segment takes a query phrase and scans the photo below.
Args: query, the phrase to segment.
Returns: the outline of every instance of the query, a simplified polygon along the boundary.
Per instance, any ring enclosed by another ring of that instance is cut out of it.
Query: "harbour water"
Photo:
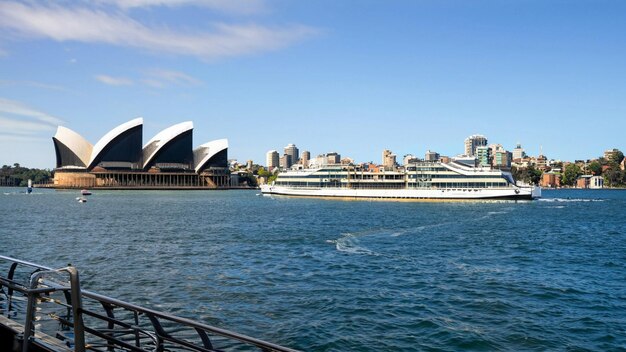
[[[424,203],[348,201],[270,197],[258,196],[256,191],[95,191],[86,204],[76,202],[77,192],[35,189],[31,195],[23,189],[1,188],[0,192],[0,253],[56,268],[72,263],[80,270],[83,288],[301,350],[314,351],[525,350],[626,350],[626,191],[545,190],[540,201]]]

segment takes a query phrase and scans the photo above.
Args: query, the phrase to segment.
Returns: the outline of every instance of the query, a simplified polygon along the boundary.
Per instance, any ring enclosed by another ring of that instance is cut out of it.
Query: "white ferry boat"
[[[354,199],[447,200],[511,199],[533,199],[541,197],[541,187],[517,185],[510,172],[486,167],[474,167],[455,161],[445,163],[437,161],[435,162],[416,162],[407,165],[402,169],[391,171],[380,169],[367,170],[345,165],[329,165],[311,169],[291,170],[279,173],[277,178],[271,185],[261,185],[262,194],[273,195],[323,197],[333,197]]]

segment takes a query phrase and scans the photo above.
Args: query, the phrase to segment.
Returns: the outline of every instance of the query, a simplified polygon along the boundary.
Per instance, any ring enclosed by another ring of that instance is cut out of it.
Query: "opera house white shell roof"
[[[155,156],[166,146],[177,137],[184,133],[193,129],[193,123],[190,121],[186,121],[169,127],[163,130],[156,135],[148,142],[143,146],[143,168],[147,167],[152,161]]]
[[[217,154],[222,151],[226,150],[228,147],[228,139],[220,139],[218,140],[211,141],[200,146],[194,150],[194,155],[197,155],[194,168],[197,173],[203,170],[208,161]]]
[[[65,160],[65,166],[62,159],[68,159],[60,155],[56,156],[62,160],[57,160],[57,167],[61,166],[86,167],[88,164],[92,154],[93,146],[82,136],[70,129],[62,126],[58,126],[57,131],[53,139],[58,154],[59,152],[59,143],[73,153],[79,160]],[[70,166],[68,163],[75,164]]]
[[[142,148],[140,144],[142,129],[135,129],[143,126],[143,118],[136,118],[114,128],[107,133],[93,146],[87,140],[77,133],[63,126],[59,126],[53,139],[57,153],[57,168],[83,168],[89,170],[100,164],[103,159],[103,155],[111,158],[112,153],[107,151],[115,148],[125,150],[126,143],[123,139],[125,134],[139,143],[137,147],[138,153],[131,151],[123,153],[125,158],[132,157],[136,159],[127,164],[138,170],[151,165],[156,160],[162,158],[167,148],[172,146],[179,137],[184,143],[178,143],[173,154],[178,158],[178,153],[191,156],[193,163],[189,159],[189,168],[198,173],[211,163],[212,159],[221,152],[227,153],[228,145],[228,139],[215,140],[201,145],[195,150],[191,150],[193,122],[189,121],[183,122],[164,129],[147,142]],[[226,160],[226,154],[220,154],[219,159]],[[113,159],[111,164],[116,164]],[[225,161],[223,167],[227,167]],[[213,159],[214,163],[218,159]],[[183,159],[180,164],[184,164]]]

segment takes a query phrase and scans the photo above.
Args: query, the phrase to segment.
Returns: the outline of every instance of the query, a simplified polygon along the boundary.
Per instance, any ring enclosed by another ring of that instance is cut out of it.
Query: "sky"
[[[591,159],[602,155],[604,149],[626,149],[626,1],[468,0],[121,0],[27,1],[1,0],[0,5],[0,164],[45,168],[55,167],[55,154],[52,139],[59,124],[75,131],[94,144],[112,128],[137,117],[144,117],[144,143],[166,127],[185,121],[194,122],[194,147],[219,138],[229,139],[229,158],[264,164],[267,150],[281,150],[291,142],[315,155],[334,151],[360,162],[381,160],[382,149],[390,149],[400,158],[407,153],[422,156],[428,150],[451,156],[463,153],[464,138],[479,133],[511,150],[520,142],[529,155],[543,154],[557,160]]]

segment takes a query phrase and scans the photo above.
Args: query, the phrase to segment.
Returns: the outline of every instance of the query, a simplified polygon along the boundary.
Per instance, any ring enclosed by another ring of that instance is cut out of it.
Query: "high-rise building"
[[[266,165],[269,170],[270,168],[270,170],[279,166],[280,158],[279,153],[275,150],[271,150],[266,153]]]
[[[440,154],[439,153],[428,150],[425,154],[425,161],[435,161],[439,160],[440,156]]]
[[[524,150],[521,146],[522,145],[518,143],[516,146],[517,147],[513,149],[512,154],[513,159],[522,159],[526,157],[526,154]]]
[[[622,162],[621,156],[622,158],[623,154],[619,149],[613,149],[611,150],[607,150],[605,151],[603,156],[607,161],[616,163],[618,164]]]
[[[299,151],[297,147],[293,144],[288,144],[284,149],[284,154],[289,155],[290,155],[291,165],[290,163],[289,167],[293,164],[297,163],[299,159]]]
[[[486,146],[487,146],[487,139],[485,136],[479,135],[473,135],[465,139],[465,155],[468,156],[476,156],[476,151],[477,147]]]
[[[480,166],[491,166],[491,148],[490,148],[486,146],[477,146],[475,150],[475,156]]]
[[[310,152],[308,151],[303,151],[302,153],[301,162],[304,168],[308,168],[309,166],[310,156]]]
[[[395,167],[396,163],[396,155],[394,154],[389,150],[383,150],[382,155],[382,163],[385,168],[391,169]]]
[[[511,167],[512,157],[512,153],[503,149],[496,149],[496,150],[492,155],[493,161],[492,159],[493,165],[494,167],[499,168],[509,168]]]
[[[327,153],[326,156],[327,164],[339,164],[341,159],[341,155],[335,152],[329,152],[331,153]]]
[[[279,160],[279,164],[281,168],[286,169],[290,168],[293,164],[292,159],[290,154],[284,154]]]

